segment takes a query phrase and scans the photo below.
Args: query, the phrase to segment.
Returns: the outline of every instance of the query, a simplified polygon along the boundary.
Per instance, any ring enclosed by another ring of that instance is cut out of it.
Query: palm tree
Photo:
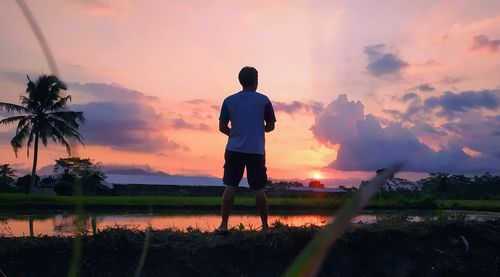
[[[74,138],[83,144],[83,139],[78,131],[79,123],[84,123],[85,119],[82,112],[67,111],[65,108],[67,104],[71,99],[71,95],[61,96],[61,90],[67,90],[66,86],[56,75],[41,75],[34,83],[27,75],[28,81],[26,90],[27,96],[21,96],[21,105],[9,103],[0,102],[0,110],[3,109],[18,115],[0,120],[0,125],[18,122],[16,133],[10,142],[17,157],[18,151],[27,139],[27,154],[29,158],[29,149],[32,143],[34,143],[32,176],[31,183],[31,187],[36,186],[36,170],[38,154],[38,144],[40,139],[45,147],[51,138],[54,142],[59,142],[66,147],[69,156],[71,153],[71,148],[68,139]]]

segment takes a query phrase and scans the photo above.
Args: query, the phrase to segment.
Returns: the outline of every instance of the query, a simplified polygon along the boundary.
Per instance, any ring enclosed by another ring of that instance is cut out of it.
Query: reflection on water
[[[124,215],[90,215],[83,219],[83,232],[91,232],[117,226],[133,229],[143,230],[149,226],[155,229],[162,229],[171,228],[184,231],[193,228],[208,231],[214,230],[221,220],[218,214],[155,214],[151,215],[141,214],[126,214]],[[72,215],[56,214],[44,218],[40,218],[33,215],[16,218],[0,215],[0,235],[9,236],[30,236],[30,220],[32,224],[33,235],[74,235],[76,217]],[[447,211],[377,211],[379,212],[359,215],[352,220],[353,223],[364,224],[370,224],[387,221],[398,222],[419,222],[423,221],[456,219],[474,221],[481,221],[500,218],[500,213]],[[270,223],[277,221],[283,224],[291,226],[305,226],[312,225],[323,226],[332,218],[328,215],[273,215],[268,218]],[[230,219],[230,227],[234,227],[248,229],[257,229],[261,226],[259,216],[250,214],[233,214]]]

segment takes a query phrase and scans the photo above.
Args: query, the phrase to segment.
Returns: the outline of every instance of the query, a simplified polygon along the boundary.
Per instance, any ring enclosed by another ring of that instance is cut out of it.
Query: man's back
[[[230,134],[226,148],[228,150],[245,153],[265,154],[265,137],[264,122],[272,122],[276,121],[270,100],[264,95],[254,91],[244,90],[226,98],[223,103],[219,120],[226,120],[231,122],[231,129]]]

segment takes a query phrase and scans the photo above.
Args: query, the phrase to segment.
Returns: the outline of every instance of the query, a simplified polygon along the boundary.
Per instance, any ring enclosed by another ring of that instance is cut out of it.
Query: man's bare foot
[[[227,225],[221,224],[217,229],[216,227],[215,232],[228,232],[228,228]]]
[[[270,230],[269,226],[266,224],[264,225],[262,225],[262,232],[269,232]]]

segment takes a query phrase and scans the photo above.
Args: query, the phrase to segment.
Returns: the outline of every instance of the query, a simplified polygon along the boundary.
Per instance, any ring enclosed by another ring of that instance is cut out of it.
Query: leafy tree
[[[8,112],[14,113],[17,115],[0,120],[0,125],[6,125],[18,122],[15,135],[10,142],[17,157],[17,152],[24,144],[27,139],[27,153],[29,157],[29,149],[32,143],[34,144],[33,157],[33,164],[31,176],[36,176],[36,170],[38,155],[38,144],[40,139],[45,147],[50,139],[55,142],[59,142],[66,147],[69,156],[71,153],[71,148],[68,139],[74,138],[83,144],[83,139],[78,130],[79,126],[78,122],[83,123],[85,120],[82,112],[67,111],[65,108],[67,104],[71,99],[71,95],[62,96],[61,91],[67,89],[66,85],[54,75],[41,75],[34,83],[27,75],[28,81],[26,90],[27,96],[21,96],[21,105],[9,103],[0,102],[0,110],[4,109]],[[33,177],[27,191],[37,184],[37,179]]]
[[[272,180],[268,180],[267,185],[269,187],[287,187],[285,188],[294,187],[303,187],[303,184],[297,181],[283,181],[273,182]]]
[[[19,192],[20,191],[27,192],[29,191],[32,178],[33,177],[29,174],[24,175],[26,176],[19,177],[16,181],[15,185]],[[36,176],[36,180],[38,183],[39,177],[39,176]]]
[[[318,180],[312,180],[311,182],[310,180],[309,187],[312,188],[324,188],[324,184],[322,183]]]
[[[15,170],[12,169],[9,164],[4,164],[0,166],[0,191],[10,191],[13,189],[13,185],[15,181],[13,177],[15,177]]]
[[[84,159],[77,157],[71,157],[69,158],[63,158],[56,160],[56,164],[53,171],[58,175],[58,179],[54,188],[57,194],[66,195],[71,195],[75,194],[76,187],[75,186],[77,182],[80,182],[82,191],[83,193],[88,194],[98,193],[105,189],[104,185],[102,183],[105,179],[105,174],[102,172],[101,163],[95,163],[89,158]]]
[[[55,176],[50,175],[50,176],[45,177],[41,179],[40,184],[42,186],[54,186],[57,180],[55,177]]]

